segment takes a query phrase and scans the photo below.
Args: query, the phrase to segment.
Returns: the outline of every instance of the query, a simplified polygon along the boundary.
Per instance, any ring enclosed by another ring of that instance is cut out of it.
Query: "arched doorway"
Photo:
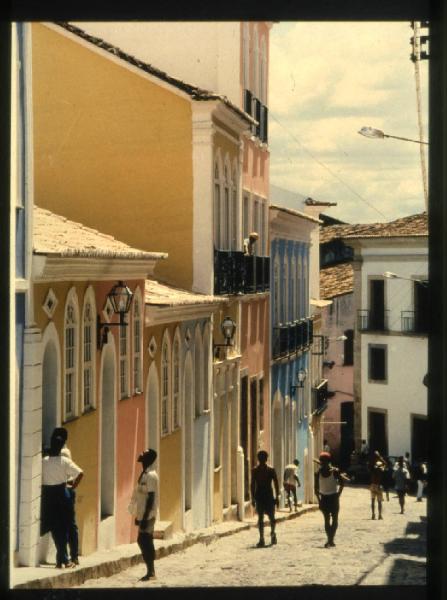
[[[115,445],[116,436],[115,411],[116,387],[115,348],[113,335],[108,334],[108,342],[103,349],[101,370],[100,415],[100,503],[99,507],[100,513],[98,544],[98,549],[108,549],[114,546],[115,534],[115,454],[116,450]]]
[[[184,529],[187,531],[192,529],[192,488],[193,466],[193,448],[192,444],[193,426],[193,371],[191,353],[187,352],[185,359],[183,391],[184,405],[184,453],[183,477],[184,501]]]
[[[159,449],[159,380],[155,362],[152,362],[149,370],[146,400],[146,409],[147,421],[146,425],[147,437],[147,447],[154,449],[158,455]],[[155,463],[155,467],[159,475],[159,461],[157,457]]]

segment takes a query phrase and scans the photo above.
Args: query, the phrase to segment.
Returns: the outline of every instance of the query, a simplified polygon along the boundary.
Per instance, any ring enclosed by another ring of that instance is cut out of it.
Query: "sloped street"
[[[156,561],[157,579],[147,582],[139,582],[145,571],[144,564],[139,564],[111,577],[88,580],[79,588],[146,587],[295,586],[316,584],[331,585],[425,585],[426,545],[426,501],[418,503],[413,496],[407,497],[406,511],[404,515],[399,514],[398,500],[392,492],[389,502],[384,501],[384,517],[383,521],[371,520],[369,491],[365,488],[346,487],[341,498],[341,508],[335,549],[324,549],[325,538],[321,513],[316,511],[279,524],[277,528],[278,544],[261,549],[256,548],[257,532],[254,528],[214,541],[206,545],[200,543]],[[269,540],[269,531],[267,527],[265,540]]]

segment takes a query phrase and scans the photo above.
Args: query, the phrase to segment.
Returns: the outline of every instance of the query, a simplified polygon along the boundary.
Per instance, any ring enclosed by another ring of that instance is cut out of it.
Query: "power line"
[[[364,198],[346,182],[340,177],[329,167],[310,152],[295,135],[291,133],[289,129],[284,126],[272,112],[270,112],[270,117],[274,119],[300,146],[315,162],[325,169],[335,178],[341,183],[363,202],[382,216],[386,220],[388,220],[388,217],[373,205]]]

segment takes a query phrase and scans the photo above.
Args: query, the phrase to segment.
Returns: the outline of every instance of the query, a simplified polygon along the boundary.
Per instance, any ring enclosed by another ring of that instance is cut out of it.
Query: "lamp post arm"
[[[391,138],[406,141],[408,141],[420,144],[429,145],[429,142],[422,141],[408,138],[386,134],[384,132],[383,137],[387,138]]]

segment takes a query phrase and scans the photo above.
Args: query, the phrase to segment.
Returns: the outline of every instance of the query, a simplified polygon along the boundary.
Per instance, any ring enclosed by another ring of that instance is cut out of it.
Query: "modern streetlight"
[[[400,139],[398,140],[408,141],[420,144],[429,145],[429,142],[422,141],[403,137],[386,134],[381,130],[370,127],[363,127],[357,132],[365,137],[378,139],[389,138]]]
[[[378,139],[389,138],[418,143],[420,147],[420,153],[422,177],[426,210],[428,210],[428,192],[427,171],[425,161],[425,154],[422,145],[429,145],[429,142],[386,134],[381,130],[370,127],[363,127],[357,132],[365,137]],[[420,135],[422,138],[422,129],[420,123]]]
[[[384,278],[395,279],[400,279],[412,281],[416,282],[426,287],[429,285],[426,281],[420,279],[405,277],[389,271],[387,271],[383,273]]]

